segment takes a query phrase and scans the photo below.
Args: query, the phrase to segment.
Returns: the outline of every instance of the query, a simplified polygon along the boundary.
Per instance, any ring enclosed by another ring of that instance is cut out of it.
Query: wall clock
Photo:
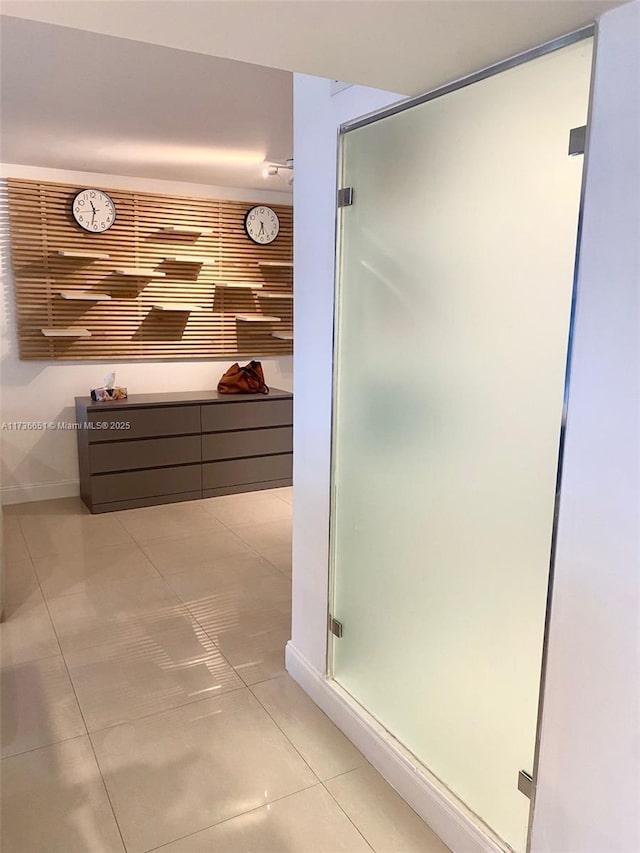
[[[77,224],[86,231],[93,233],[102,233],[106,231],[114,224],[116,217],[116,210],[114,202],[106,192],[96,189],[87,188],[79,191],[75,196],[72,203],[72,215]]]
[[[256,243],[263,245],[268,244],[274,241],[278,235],[280,226],[279,220],[277,214],[270,207],[259,205],[251,208],[245,215],[244,224],[245,230],[249,238]]]

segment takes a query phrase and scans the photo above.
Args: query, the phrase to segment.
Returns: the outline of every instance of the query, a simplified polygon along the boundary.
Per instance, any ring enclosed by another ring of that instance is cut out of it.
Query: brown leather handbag
[[[257,361],[251,361],[245,367],[240,367],[238,363],[233,364],[223,375],[220,380],[217,387],[218,393],[223,394],[249,394],[256,393],[269,394],[269,389],[265,382],[261,362]]]

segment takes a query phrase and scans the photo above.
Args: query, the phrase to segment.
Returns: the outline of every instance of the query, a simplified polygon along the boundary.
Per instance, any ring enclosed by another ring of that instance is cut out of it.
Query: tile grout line
[[[140,582],[152,580],[156,581],[159,580],[166,581],[164,577],[143,550],[138,542],[134,539],[130,542],[112,544],[96,548],[92,551],[92,555],[96,553],[103,553],[107,548],[124,547],[131,548],[133,545],[139,551],[143,558],[147,560],[155,573],[154,575],[135,577],[129,577],[117,579],[96,580],[88,588],[98,589],[103,586]],[[84,590],[76,590],[60,592],[53,595],[45,594],[41,586],[43,598],[47,599],[45,600],[63,598],[86,593],[86,586]],[[59,552],[55,552],[51,555],[64,559],[68,556],[73,556]],[[39,582],[39,575],[34,561],[34,570]],[[45,555],[40,555],[34,559],[43,559]]]
[[[293,505],[293,493],[292,496],[292,500],[290,501],[280,495],[274,494],[273,496],[287,504],[292,507]],[[293,486],[289,486],[284,488],[289,488],[293,489]]]
[[[308,790],[318,787],[321,783],[315,782],[311,784],[300,789],[276,798],[262,805],[247,810],[238,814],[228,817],[196,830],[195,831],[163,843],[162,845],[147,849],[142,853],[155,853],[155,851],[161,850],[171,844],[194,836],[209,829],[217,827],[241,817],[257,812],[266,807],[282,801]]]
[[[235,675],[239,678],[242,683],[242,688],[246,688],[249,689],[249,685],[244,680],[240,674],[221,650],[218,644],[199,620],[196,614],[178,597],[188,614],[194,621],[213,645],[223,660],[233,671]],[[235,689],[241,689],[240,686]],[[230,693],[234,691],[226,691]]]
[[[357,832],[373,853],[377,852],[371,843],[370,843],[364,834],[354,822],[350,816],[333,794],[328,788],[323,780],[321,783],[324,789]],[[338,774],[338,776],[331,778],[338,778],[338,777],[347,774]],[[355,768],[350,771],[345,771],[348,773],[359,768]],[[325,781],[331,781],[330,779]]]
[[[256,699],[275,724],[309,768],[312,773],[317,777],[320,784],[342,812],[370,849],[375,853],[375,851],[366,838],[328,788],[323,780],[316,773],[284,731],[259,698],[250,687],[249,688]],[[351,768],[352,769],[344,773],[352,772],[359,768]],[[346,774],[337,774],[337,776],[325,781],[330,781],[338,776]],[[276,676],[277,679],[283,676]]]
[[[187,610],[218,650],[220,654],[242,681],[245,686],[253,693],[251,689],[252,685],[247,684],[244,680],[242,676],[223,653],[215,639],[210,634],[198,619],[197,616],[187,604],[178,596],[180,600],[184,605]],[[279,571],[279,570],[256,549],[248,543],[238,534],[220,519],[211,512],[212,516],[230,532],[243,542],[251,551],[262,560],[265,560],[276,572],[276,576],[285,575]],[[264,681],[255,683],[262,683],[271,679],[264,679]],[[289,614],[289,624],[291,620],[291,616]],[[292,582],[290,577],[289,579],[290,583]]]
[[[88,732],[83,733],[64,738],[48,743],[37,746],[9,755],[3,756],[1,760],[3,762],[26,755],[33,752],[55,746],[75,740],[77,740],[88,736]]]
[[[281,575],[290,580],[292,575],[281,570],[252,545],[244,540],[240,534],[226,523],[219,518],[213,513],[202,508],[209,518],[214,520],[224,528],[224,532],[230,533],[254,554],[269,564],[275,571],[277,576]],[[165,576],[149,554],[144,549],[144,544],[152,544],[164,541],[175,541],[184,537],[180,536],[168,538],[158,538],[141,542],[120,522],[127,533],[138,546],[144,555],[152,564],[154,568],[166,582]],[[292,509],[292,505],[282,498],[275,497],[283,502]],[[288,517],[283,515],[282,519],[273,519],[273,521],[281,521]],[[184,538],[194,535],[200,534],[187,534]],[[257,522],[257,524],[266,523],[270,522]],[[215,533],[215,530],[205,532]],[[172,574],[180,574],[183,572],[176,572]]]
[[[144,550],[143,543],[139,542],[136,538],[125,526],[115,513],[113,515],[115,516],[119,524],[127,535],[130,537],[131,541],[150,563],[153,567],[159,578],[163,581],[165,585],[175,598],[184,614],[192,618],[199,627],[214,646],[224,661],[233,671],[241,681],[243,686],[250,687],[250,685],[245,682],[242,676],[223,653],[215,639],[211,635],[197,617],[197,615],[181,597],[177,595],[177,594],[167,579],[162,573],[160,569],[153,560]],[[75,687],[71,678],[66,659],[57,631],[50,612],[48,599],[43,590],[39,575],[35,566],[34,559],[21,526],[20,519],[18,517],[18,524],[20,532],[27,550],[33,571],[45,605],[46,611],[53,629],[59,651],[52,655],[48,655],[45,657],[50,657],[57,656],[58,654],[62,655],[75,694]],[[251,551],[258,557],[266,562],[271,568],[275,572],[274,577],[289,577],[282,572],[256,549],[248,543],[238,534],[212,513],[208,513],[206,514],[215,519],[223,527],[246,546]],[[132,623],[137,621],[135,617],[133,618]],[[286,504],[287,502],[280,498],[278,498]],[[104,645],[102,642],[95,645]],[[183,705],[194,703],[187,702]],[[50,596],[53,598],[62,596]],[[184,705],[173,706],[176,707],[181,707]],[[68,593],[68,595],[74,594],[76,593]],[[263,682],[254,682],[258,684]],[[268,679],[264,679],[263,681],[270,680]],[[202,512],[206,512],[204,508]],[[143,715],[145,716],[152,716],[151,715]],[[233,689],[239,689],[239,687]],[[225,691],[229,692],[233,691]],[[88,734],[88,726],[87,729]]]
[[[238,538],[259,557],[269,563],[278,573],[290,578],[292,577],[283,572],[262,554],[253,546],[241,537],[239,533],[211,512],[211,516],[217,521],[225,527],[225,529],[234,534]],[[284,499],[276,495],[271,495],[281,501],[290,507],[291,514],[292,514],[293,506]],[[281,521],[288,517],[283,515],[282,519],[273,519],[273,521]],[[257,524],[266,523],[270,523],[268,522],[257,522]],[[255,494],[253,493],[244,493],[247,494]],[[252,525],[244,525],[247,526],[254,526]]]
[[[102,784],[108,802],[113,816],[124,851],[128,850],[123,835],[104,777],[87,724],[81,704],[74,685],[64,652],[61,647],[62,657],[69,681],[86,731],[86,735]],[[48,605],[45,600],[45,605],[53,626],[59,645],[60,645],[56,629],[48,609]]]
[[[47,613],[49,619],[57,642],[65,669],[85,730],[85,734],[79,737],[86,737],[106,796],[122,845],[123,849],[126,853],[127,849],[117,816],[100,766],[92,739],[90,735],[86,720],[69,669],[66,657],[61,645],[56,627],[51,615],[47,599],[45,598],[37,571],[35,571],[37,580]],[[31,557],[31,551],[27,542],[27,548]]]
[[[232,665],[228,658],[225,655],[217,642],[200,621],[196,613],[178,597],[186,610],[203,632],[207,638],[211,641],[222,658],[240,679],[245,687],[246,687],[250,690],[252,685],[246,683],[236,667]],[[265,682],[271,679],[264,679]],[[259,684],[264,682],[255,682]]]
[[[213,644],[225,662],[232,668],[234,672],[240,679],[245,687],[250,689],[251,685],[248,685],[234,666],[230,662],[221,650],[219,645],[214,638],[200,621],[195,611],[175,592],[150,555],[143,551],[154,567],[161,575],[164,581],[174,594],[191,617],[201,629],[207,637]],[[257,556],[269,564],[276,572],[276,578],[283,574],[255,549],[245,541],[222,521],[211,513],[210,515],[228,531],[237,538]],[[183,574],[179,572],[173,574]]]
[[[45,596],[44,590],[40,581],[39,573],[36,567],[36,559],[52,556],[65,557],[64,553],[54,551],[48,554],[38,555],[33,555],[30,548],[25,534],[22,528],[22,519],[28,517],[32,518],[38,516],[25,516],[17,516],[18,526],[27,550],[32,567],[41,592],[44,599],[61,597],[67,595],[74,595],[78,593],[63,593],[53,596]],[[158,569],[146,554],[140,544],[124,526],[115,512],[110,514],[118,523],[124,532],[129,538],[130,541],[111,543],[102,547],[107,548],[134,545],[141,552],[142,556],[149,560],[154,570],[161,579],[164,580]],[[96,514],[88,513],[87,517],[96,517]],[[119,581],[104,581],[104,583],[113,583]],[[100,551],[104,548],[98,547],[94,551]],[[77,496],[79,501],[82,503],[80,496]],[[76,517],[70,513],[68,517]],[[82,514],[78,517],[82,518],[84,514]],[[102,514],[97,517],[104,517]]]
[[[253,690],[251,685],[248,688],[254,698],[272,721],[276,727],[282,734],[310,771],[320,784],[322,784],[322,780],[320,778],[296,746],[291,740],[286,733]],[[277,676],[274,678],[280,678],[283,676]],[[267,679],[267,681],[273,680],[275,679]]]
[[[132,724],[142,721],[167,713],[180,710],[188,706],[196,705],[200,702],[210,701],[216,699],[238,692],[247,688],[246,684],[243,683],[235,687],[215,696],[202,697],[176,705],[175,705],[145,714],[125,719],[91,730],[87,729],[87,734],[89,737],[109,731],[120,726]]]
[[[16,521],[18,530],[27,556],[14,561],[7,560],[4,529],[2,533],[3,548],[0,557],[2,561],[4,571],[3,580],[6,580],[6,564],[10,562],[20,562],[26,560],[29,562],[38,587],[40,590],[40,582],[36,571],[34,562],[21,526],[19,517],[14,517]],[[2,602],[4,621],[7,622],[7,614],[12,606],[21,606],[25,601],[13,602],[8,600]],[[2,521],[3,527],[7,517],[3,517]],[[0,661],[0,669],[5,667]],[[45,657],[50,657],[50,654]]]
[[[325,783],[315,772],[311,766],[272,715],[253,690],[249,687],[251,693],[284,736],[317,779],[322,787],[336,804],[340,810],[346,817],[349,822],[359,834],[370,849],[375,853],[374,849],[369,843],[363,834],[355,824],[326,786]]]
[[[166,711],[176,710],[180,708],[216,697],[206,697],[189,702],[189,701],[158,711],[152,712],[137,717],[133,717],[129,720],[123,720],[113,724],[90,730],[87,724],[82,708],[68,664],[65,653],[59,639],[58,633],[50,612],[47,599],[43,592],[38,574],[29,550],[29,560],[31,561],[34,572],[43,600],[51,626],[58,644],[59,651],[38,660],[43,660],[54,657],[61,657],[79,709],[85,728],[85,734],[91,741],[91,734],[96,734],[114,727],[139,720],[146,719]],[[163,581],[179,603],[180,607],[184,614],[190,616],[202,631],[207,638],[214,646],[221,657],[238,678],[240,682],[237,687],[227,690],[220,696],[235,692],[239,690],[248,689],[248,686],[233,666],[224,655],[216,643],[199,621],[196,616],[180,598],[170,586],[164,577],[159,574],[159,576]],[[87,649],[99,647],[107,644],[103,643],[99,643],[94,646],[87,646],[76,651],[83,651]],[[138,617],[131,618],[131,624],[139,624]],[[132,537],[134,543],[141,550],[140,545],[136,539]],[[46,744],[40,747],[35,747],[34,749],[44,748],[54,744]],[[159,571],[151,559],[152,558],[148,558],[157,572]],[[2,668],[21,665],[17,663]],[[67,738],[57,742],[62,742],[73,738]],[[28,545],[25,540],[25,544],[28,550]],[[60,597],[62,596],[52,596],[52,598]],[[26,750],[24,752],[34,751],[32,750]]]
[[[67,667],[67,671],[74,690],[74,694],[82,715],[85,726],[96,764],[100,773],[107,796],[110,805],[126,852],[128,849],[126,846],[116,817],[114,808],[105,783],[92,740],[92,734],[97,734],[118,726],[127,724],[127,722],[135,722],[153,717],[163,713],[169,713],[173,711],[178,710],[186,705],[196,705],[200,702],[205,702],[219,697],[205,697],[182,705],[169,708],[140,717],[136,717],[129,721],[125,721],[101,728],[90,732],[88,728],[80,707],[80,703],[76,694],[70,674]],[[259,704],[268,716],[282,733],[287,741],[307,766],[315,778],[313,783],[283,796],[270,801],[264,805],[269,805],[292,796],[301,792],[320,785],[324,787],[323,783],[308,764],[302,755],[298,751],[294,744],[289,739],[258,698],[253,692],[250,685],[243,682],[239,686],[220,695],[220,697],[228,695],[243,690],[247,690]],[[198,829],[191,833],[168,841],[157,847],[148,849],[145,853],[152,853],[152,851],[161,849],[176,841],[193,836],[200,832],[213,827],[258,810],[264,806],[258,806],[258,807],[244,811],[207,826]],[[212,643],[214,642],[196,618],[197,623]],[[221,651],[220,654],[232,669],[235,673],[235,669],[225,658]],[[241,676],[237,676],[239,677],[242,682]],[[67,740],[72,740],[72,737]],[[65,668],[66,666],[66,659],[65,662]]]
[[[354,828],[363,841],[372,852],[372,853],[376,853],[375,849],[372,844],[370,844],[368,840],[360,829],[355,823],[333,794],[328,788],[326,783],[331,781],[336,778],[346,775],[353,772],[359,768],[356,767],[339,774],[326,780],[320,780],[321,785],[331,799],[336,805],[340,811]],[[286,499],[276,495],[279,499],[286,503],[290,505],[293,513],[293,499],[290,504]],[[292,571],[289,577],[292,583]],[[260,700],[256,695],[256,699]],[[329,720],[327,715],[325,714]]]
[[[233,534],[247,547],[257,555],[260,559],[264,560],[275,569],[278,574],[282,574],[278,568],[265,557],[252,545],[244,540],[241,535],[218,518],[214,516],[219,523],[223,525],[225,529]],[[253,525],[245,525],[249,527]],[[277,521],[281,519],[276,519]]]
[[[238,677],[242,682],[243,686],[247,686],[244,681],[220,649],[217,643],[209,633],[192,610],[175,591],[163,575],[161,575],[164,582],[176,597],[180,604],[214,646],[222,658]],[[160,573],[160,570],[150,556],[146,555],[156,570]]]
[[[21,525],[19,516],[14,516],[16,521],[19,534],[26,551],[28,560],[30,561],[35,574],[35,568],[33,564],[33,560]],[[4,545],[4,528],[3,531],[3,560],[7,558],[6,549]],[[3,525],[4,525],[6,518],[12,517],[3,515]]]
[[[368,766],[372,766],[364,756],[364,763],[357,766],[341,772],[329,777],[323,781],[323,784],[329,783],[344,776]],[[351,741],[348,742],[352,743]]]
[[[62,743],[82,737],[87,737],[94,760],[115,822],[124,850],[128,850],[117,817],[94,746],[92,735],[118,725],[126,724],[126,721],[108,726],[90,733],[69,668],[65,653],[61,645],[58,633],[49,608],[49,603],[44,593],[38,572],[35,567],[35,562],[22,528],[21,520],[18,518],[18,526],[29,556],[30,563],[35,576],[49,620],[58,646],[59,652],[42,659],[61,656],[62,660],[85,730],[85,734],[55,742]],[[274,724],[311,772],[316,781],[312,784],[270,802],[274,802],[289,797],[320,784],[326,789],[323,783],[281,728],[252,690],[252,685],[247,684],[242,677],[227,659],[216,642],[211,636],[190,608],[175,592],[150,556],[145,552],[141,544],[126,528],[118,518],[119,524],[130,539],[149,561],[160,577],[179,603],[182,610],[191,617],[216,649],[221,657],[242,683],[235,688],[226,691],[222,696],[244,689],[248,690]],[[285,575],[280,570],[258,551],[219,519],[215,518],[226,530],[230,532],[260,558],[266,562],[276,572],[276,576]],[[26,753],[46,748],[56,744],[46,744],[11,756],[7,756],[4,760],[22,755]],[[170,708],[164,711],[173,711],[186,706],[217,697],[205,697],[205,698]],[[223,823],[258,809],[251,809],[219,822]],[[158,711],[134,719],[144,719],[155,716],[164,712]],[[210,827],[204,827],[184,837],[188,837]],[[138,622],[138,617],[133,617],[132,623]],[[261,684],[273,679],[266,679],[256,684]],[[161,845],[163,847],[172,842],[172,840]],[[214,826],[219,824],[211,824]]]
[[[229,665],[242,681],[251,694],[284,737],[321,785],[323,783],[306,760],[262,703],[252,690],[252,685],[246,683],[242,677],[225,656],[216,642],[203,625],[191,608],[180,599],[181,602],[186,608],[196,623],[214,645],[222,657]],[[271,562],[264,557],[251,545],[215,515],[211,513],[212,517],[228,531],[231,533],[259,557],[267,562],[276,571],[277,575],[283,574]],[[152,560],[153,564],[158,571],[160,570]],[[265,679],[266,682],[272,679]],[[264,681],[257,683],[264,684]],[[147,555],[150,560],[152,559]]]
[[[29,545],[22,529],[22,525],[19,518],[19,526],[24,539],[34,573],[41,596],[57,643],[60,655],[62,656],[62,649],[57,632],[50,613],[47,601],[44,594],[39,574],[35,566],[35,562]],[[48,657],[53,657],[53,655],[49,655]]]
[[[239,679],[241,683],[236,687],[231,690],[225,691],[225,693],[230,693],[240,689],[249,688],[249,685],[243,680],[242,676],[223,653],[218,644],[197,617],[197,615],[177,594],[161,571],[151,557],[144,550],[141,543],[130,532],[123,529],[130,535],[133,544],[135,544],[149,561],[157,573],[159,577],[167,588],[175,598],[184,614],[192,619],[203,632],[207,639],[211,642],[222,659],[229,667]],[[75,688],[68,666],[65,655],[59,640],[57,631],[50,613],[48,602],[41,587],[40,580],[31,556],[31,552],[29,551],[30,559],[32,563],[36,577],[46,608],[59,648],[59,654],[63,657],[66,669],[68,674],[75,694]],[[214,519],[217,521],[251,550],[255,552],[260,558],[268,561],[259,554],[231,530],[218,519]],[[123,724],[126,720],[119,723],[115,723],[111,726],[107,726],[94,730],[94,733],[105,730],[114,726]],[[163,710],[170,710],[196,703],[192,702],[186,702]],[[150,717],[157,713],[163,713],[159,711],[137,717],[131,719],[142,719]],[[81,708],[80,710],[89,736],[91,734],[84,718]],[[138,617],[133,617],[130,622],[134,624],[138,622]],[[94,646],[88,646],[85,648],[91,648],[103,645],[105,643],[98,643]],[[76,693],[76,700],[80,707],[80,703]],[[54,655],[49,655],[48,657],[57,656],[58,652]],[[52,598],[59,597],[65,596],[52,596]],[[25,541],[28,550],[28,545]]]
[[[47,654],[41,657],[31,658],[13,663],[5,664],[0,664],[0,671],[8,670],[29,664],[34,664],[43,661],[62,656],[62,652],[60,647],[58,651],[51,654]]]
[[[213,637],[207,630],[191,607],[175,592],[166,579],[162,576],[164,581],[174,594],[179,601],[181,605],[198,626],[213,645],[225,663],[232,669],[234,673],[240,680],[243,683],[233,690],[226,692],[233,692],[240,689],[250,689],[250,685],[247,684],[234,666],[230,662],[221,650],[219,645]],[[160,570],[149,555],[146,555],[159,573]],[[193,703],[184,703],[187,704],[195,704]]]
[[[223,527],[225,532],[230,533],[246,547],[250,549],[256,555],[266,560],[267,559],[261,556],[254,548],[243,540],[238,534],[219,519],[211,514],[211,517]],[[142,550],[145,555],[152,563],[154,567],[161,575],[166,582],[165,576],[153,560],[151,556],[144,551],[143,544],[135,540]],[[178,537],[171,539],[159,539],[149,540],[149,543],[156,543],[164,541],[176,541],[182,538],[187,538],[193,535],[200,535],[198,534],[187,534],[187,537]],[[225,559],[229,557],[242,556],[241,553],[237,555],[230,555],[220,559]],[[175,572],[171,574],[181,574],[192,569],[187,569],[182,572]],[[205,566],[201,567],[192,567],[195,568],[208,568]],[[215,529],[212,531],[207,531],[215,533]]]

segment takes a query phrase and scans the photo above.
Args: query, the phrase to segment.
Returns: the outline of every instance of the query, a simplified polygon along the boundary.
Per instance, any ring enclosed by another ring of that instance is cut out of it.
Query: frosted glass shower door
[[[341,186],[353,187],[353,205],[341,209],[341,247],[337,309],[332,530],[333,574],[332,615],[343,623],[343,637],[333,640],[333,678],[516,851],[525,851],[529,802],[517,788],[518,772],[533,770],[538,699],[583,157],[568,157],[569,130],[586,124],[592,47],[590,38],[343,135]]]

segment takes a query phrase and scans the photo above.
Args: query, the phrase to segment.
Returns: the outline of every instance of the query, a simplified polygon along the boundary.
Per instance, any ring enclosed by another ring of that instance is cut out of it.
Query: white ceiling
[[[261,178],[263,160],[285,160],[292,155],[292,70],[381,88],[409,95],[420,93],[588,24],[621,0],[120,0],[2,0],[1,119],[0,154],[3,162],[230,186],[289,191],[284,177]]]
[[[601,12],[620,4],[621,0],[205,0],[128,0],[124,2],[102,0],[2,0],[4,13],[258,64],[358,83],[407,94],[417,94],[593,22]]]
[[[7,163],[239,187],[290,192],[285,177],[261,177],[265,159],[280,161],[292,156],[292,73],[235,61],[58,26],[3,16],[0,20],[0,113],[2,120],[0,139],[0,158]]]

